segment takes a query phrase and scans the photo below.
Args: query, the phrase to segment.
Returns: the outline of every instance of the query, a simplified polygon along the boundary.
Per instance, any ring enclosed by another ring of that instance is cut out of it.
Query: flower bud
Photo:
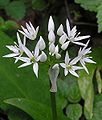
[[[51,30],[48,35],[49,42],[53,43],[52,42],[54,43],[55,41],[55,35],[53,31]]]
[[[62,36],[63,32],[64,33],[63,29],[63,25],[61,24],[58,29],[57,31],[57,35]]]
[[[54,22],[52,16],[50,16],[48,24],[48,29],[49,33],[51,30],[54,31]]]
[[[38,44],[40,50],[44,50],[46,46],[43,38],[42,37],[41,35],[40,38],[37,44]]]
[[[55,51],[55,46],[52,42],[49,47],[49,51],[52,53],[56,52]]]
[[[44,62],[48,59],[47,58],[46,54],[42,51],[42,53],[40,57],[40,62]]]
[[[67,37],[67,36],[68,35],[64,34],[59,38],[59,42],[61,45],[64,44],[65,40],[66,42]]]

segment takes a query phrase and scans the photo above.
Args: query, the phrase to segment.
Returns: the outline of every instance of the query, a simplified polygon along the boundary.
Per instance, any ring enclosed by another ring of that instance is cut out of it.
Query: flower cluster
[[[15,63],[19,60],[20,60],[24,63],[17,68],[19,68],[27,66],[32,64],[34,73],[38,79],[39,62],[46,62],[49,64],[49,68],[48,73],[49,71],[49,77],[51,81],[52,86],[50,90],[52,92],[56,92],[57,90],[57,84],[56,86],[57,79],[59,72],[59,67],[60,65],[63,69],[64,67],[64,73],[65,77],[69,73],[76,77],[79,77],[78,73],[75,71],[82,69],[83,69],[88,73],[89,73],[87,67],[86,68],[86,63],[95,63],[91,58],[93,57],[89,57],[88,54],[91,53],[91,47],[89,48],[87,48],[89,43],[89,39],[85,44],[81,42],[82,40],[87,39],[91,36],[88,35],[84,36],[79,36],[81,32],[77,33],[76,25],[71,30],[70,25],[68,19],[66,21],[66,30],[67,32],[64,31],[64,28],[62,24],[58,28],[56,33],[55,35],[55,25],[52,16],[50,16],[48,24],[48,51],[50,51],[46,53],[43,51],[47,51],[44,49],[47,48],[44,40],[42,36],[40,36],[40,37],[36,45],[35,44],[35,49],[32,51],[29,50],[26,46],[26,39],[33,40],[35,40],[37,36],[39,30],[39,26],[35,29],[31,23],[32,22],[26,23],[26,28],[25,28],[22,26],[21,25],[22,31],[18,29],[17,35],[18,45],[15,41],[14,44],[15,45],[7,45],[6,47],[13,52],[2,57],[11,57],[15,58]],[[73,59],[70,58],[68,52],[68,46],[71,44],[75,44],[81,46],[78,52],[78,55]],[[61,51],[66,51],[64,63],[63,61],[61,57]],[[23,34],[24,37],[22,41],[19,34],[19,33]],[[59,38],[59,42],[57,41],[56,40],[56,34],[60,37]],[[80,63],[81,66],[77,66],[80,65],[77,63]],[[59,60],[60,59],[60,62]],[[61,61],[62,60],[62,63]]]

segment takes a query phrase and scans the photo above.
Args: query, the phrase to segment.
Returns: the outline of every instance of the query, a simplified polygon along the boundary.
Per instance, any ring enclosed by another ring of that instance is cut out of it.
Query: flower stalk
[[[54,92],[50,92],[51,103],[52,115],[52,120],[58,120],[57,115],[56,102],[56,93]],[[51,84],[51,83],[50,82],[50,84]]]

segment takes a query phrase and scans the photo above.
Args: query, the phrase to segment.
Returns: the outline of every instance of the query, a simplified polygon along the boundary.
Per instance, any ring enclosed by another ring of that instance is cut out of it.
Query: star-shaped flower
[[[24,51],[23,52],[22,46],[25,46],[26,42],[26,37],[24,35],[23,44],[20,38],[19,33],[17,33],[17,35],[18,45],[15,41],[14,43],[15,43],[14,47],[13,45],[6,45],[7,48],[13,52],[13,53],[8,54],[3,56],[4,57],[14,57],[18,56],[18,57],[22,56]],[[19,60],[17,59],[14,61],[17,62]]]
[[[38,78],[38,68],[39,70],[38,61],[44,62],[45,60],[46,62],[47,57],[45,53],[44,54],[43,50],[41,54],[39,54],[39,48],[40,47],[36,46],[34,51],[32,53],[27,47],[23,46],[22,47],[22,48],[27,56],[28,57],[19,57],[18,59],[24,62],[23,64],[18,67],[19,68],[27,66],[33,64],[33,70],[37,78]]]
[[[64,72],[65,76],[69,73],[68,72],[72,74],[74,76],[79,77],[79,76],[76,72],[76,70],[84,69],[82,67],[74,65],[78,62],[79,59],[75,58],[74,59],[70,61],[70,59],[68,53],[69,52],[66,52],[65,61],[65,63],[60,63],[61,67],[64,68]]]
[[[90,59],[93,57],[88,57],[90,56],[86,55],[92,52],[91,50],[91,46],[90,48],[86,48],[88,45],[89,41],[88,41],[85,46],[85,48],[84,46],[82,50],[82,48],[79,49],[78,56],[80,60],[80,62],[83,67],[88,74],[89,74],[87,67],[86,66],[85,67],[86,63],[97,63]]]
[[[59,40],[59,42],[62,46],[60,47],[64,50],[66,50],[70,42],[71,42],[78,45],[84,46],[86,45],[81,42],[78,42],[84,39],[86,39],[90,37],[89,35],[83,36],[79,36],[80,32],[78,33],[77,34],[77,30],[75,25],[71,30],[70,25],[68,19],[66,21],[67,34],[65,33],[63,29],[63,25],[61,24],[57,31],[57,33],[60,37],[61,36]]]
[[[31,40],[35,40],[36,39],[39,28],[39,26],[35,29],[31,23],[30,21],[28,25],[28,23],[26,23],[26,27],[25,29],[22,25],[21,27],[23,31],[19,30],[18,31]]]

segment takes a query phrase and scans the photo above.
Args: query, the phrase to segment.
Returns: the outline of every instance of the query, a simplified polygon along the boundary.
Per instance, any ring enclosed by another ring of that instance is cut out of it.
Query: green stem
[[[52,113],[52,116],[53,120],[58,120],[57,117],[56,102],[55,92],[54,94],[54,92],[50,92],[51,100]]]

